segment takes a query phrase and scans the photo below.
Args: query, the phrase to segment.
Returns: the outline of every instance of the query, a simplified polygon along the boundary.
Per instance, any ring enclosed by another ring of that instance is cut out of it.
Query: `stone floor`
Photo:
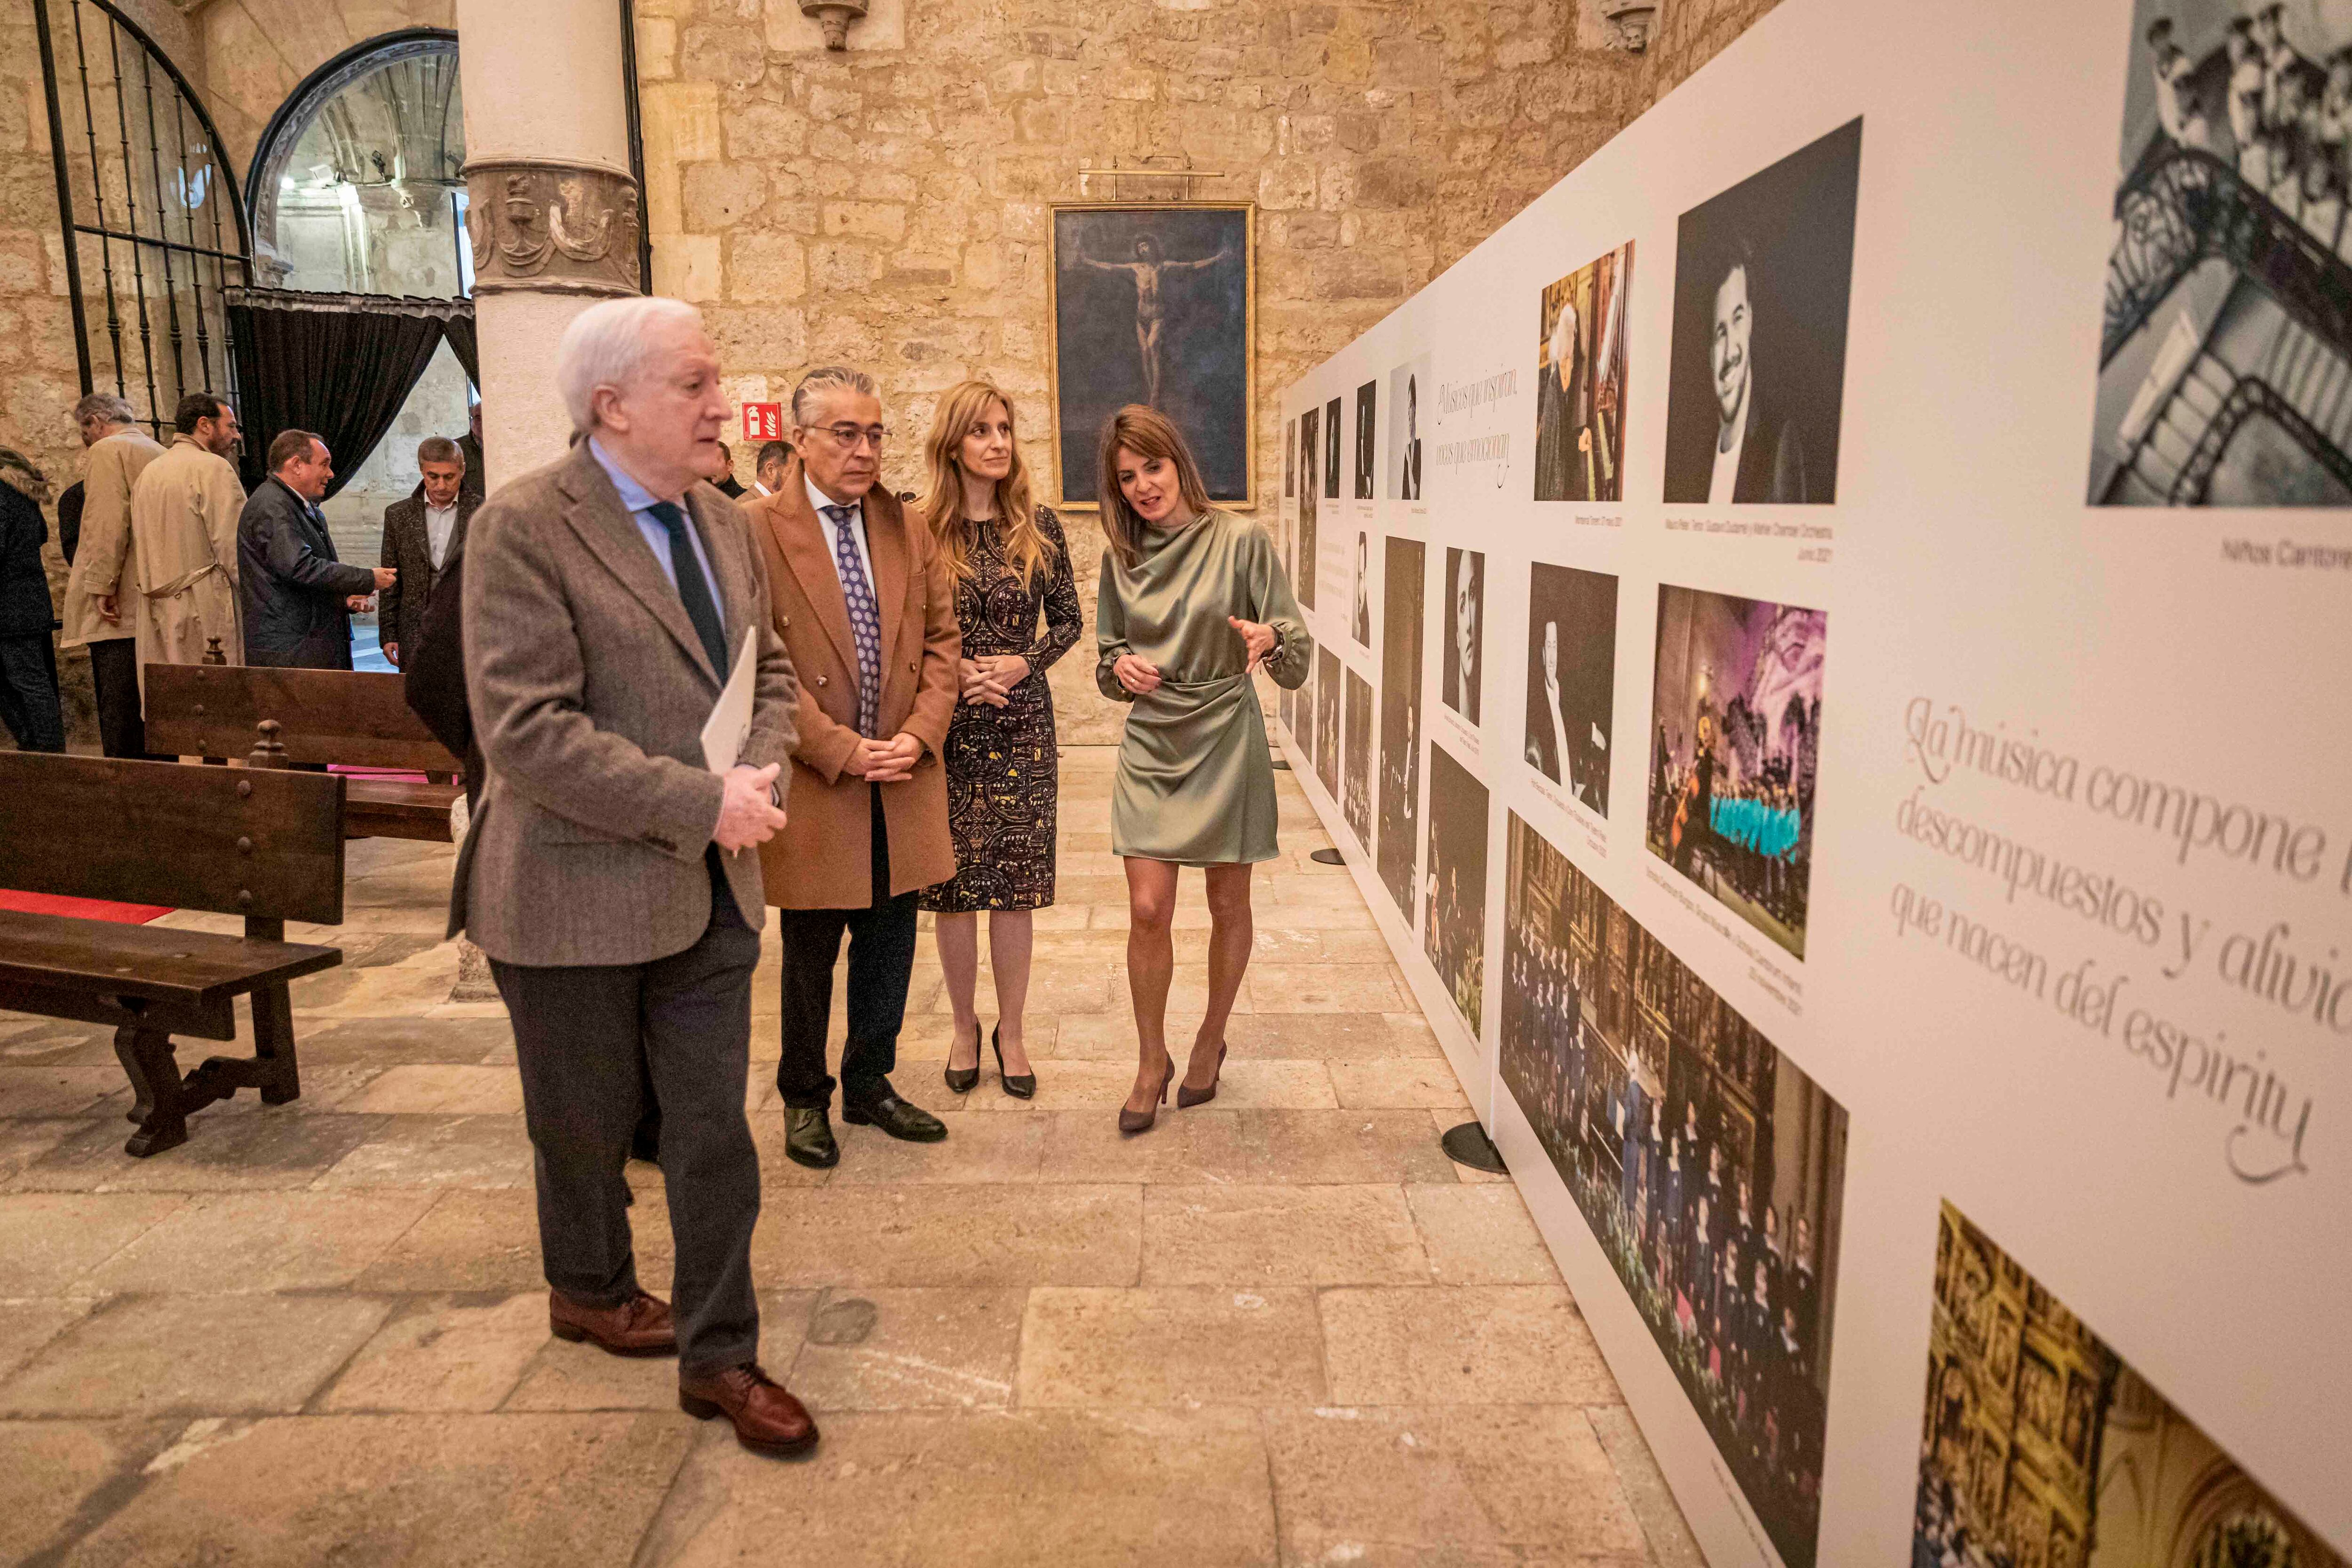
[[[940,1085],[949,1019],[927,934],[896,1085],[951,1125],[945,1144],[908,1146],[845,1126],[841,1166],[816,1174],[785,1161],[770,1066],[777,1051],[773,938],[757,987],[751,1107],[768,1182],[756,1246],[767,1364],[817,1411],[825,1437],[809,1460],[765,1462],[676,1409],[672,1363],[620,1361],[547,1335],[519,1090],[501,1009],[451,1001],[455,951],[439,941],[451,852],[382,840],[352,845],[342,967],[297,988],[304,1096],[273,1110],[245,1095],[202,1116],[187,1146],[142,1163],[121,1154],[127,1093],[103,1030],[0,1015],[0,1561],[41,1563],[1182,1563],[1697,1564],[1699,1556],[1515,1188],[1450,1165],[1436,1140],[1466,1106],[1349,877],[1306,859],[1326,839],[1296,784],[1283,777],[1286,852],[1259,881],[1257,943],[1220,1099],[1122,1141],[1113,1121],[1134,1067],[1123,972],[1124,883],[1108,845],[1108,751],[1066,754],[1059,905],[1040,915],[1031,1041],[1042,1084],[1034,1103],[1009,1100],[991,1073],[967,1100]],[[646,1283],[667,1287],[669,1246],[659,1173],[631,1166]],[[1205,913],[1187,875],[1175,1007],[1202,1006]]]

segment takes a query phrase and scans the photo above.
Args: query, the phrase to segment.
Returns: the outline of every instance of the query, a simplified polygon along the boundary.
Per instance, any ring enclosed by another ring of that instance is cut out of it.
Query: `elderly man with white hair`
[[[759,1319],[749,1252],[759,1207],[760,1166],[744,1112],[751,984],[765,904],[758,846],[785,825],[783,770],[794,749],[798,688],[741,512],[707,483],[724,416],[718,357],[692,306],[638,297],[596,304],[577,316],[559,343],[557,380],[579,439],[563,459],[504,484],[470,521],[462,590],[470,709],[488,778],[456,872],[450,933],[467,929],[487,955],[511,1019],[536,1171],[538,1217],[552,1333],[620,1354],[678,1354],[681,1407],[700,1417],[727,1415],[746,1448],[777,1454],[808,1448],[817,1432],[804,1407],[758,1366]],[[623,1175],[647,1084],[663,1124],[659,1151],[675,1245],[675,1312],[638,1285]],[[746,644],[755,659],[754,698],[734,765],[722,776],[708,766],[699,736]]]

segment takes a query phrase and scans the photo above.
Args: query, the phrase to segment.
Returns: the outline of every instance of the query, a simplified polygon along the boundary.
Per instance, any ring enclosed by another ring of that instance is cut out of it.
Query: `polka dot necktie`
[[[859,553],[855,532],[856,508],[830,505],[823,508],[834,525],[835,561],[856,649],[859,678],[858,723],[859,732],[868,738],[877,738],[881,679],[880,632],[877,602]]]

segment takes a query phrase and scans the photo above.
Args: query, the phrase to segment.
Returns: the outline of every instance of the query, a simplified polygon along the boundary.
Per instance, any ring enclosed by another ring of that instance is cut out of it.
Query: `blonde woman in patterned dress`
[[[1066,538],[1053,512],[1033,503],[1009,398],[986,382],[966,382],[942,398],[926,444],[930,490],[918,509],[954,575],[961,633],[961,693],[943,752],[958,874],[919,894],[919,907],[936,915],[936,941],[955,1019],[944,1082],[957,1093],[969,1092],[980,1079],[981,1032],[976,1009],[979,914],[987,911],[998,1017],[989,1034],[1005,1093],[1033,1098],[1037,1080],[1026,1054],[1024,1014],[1033,946],[1033,910],[1051,904],[1055,894],[1057,757],[1054,707],[1045,674],[1081,636],[1082,617]]]

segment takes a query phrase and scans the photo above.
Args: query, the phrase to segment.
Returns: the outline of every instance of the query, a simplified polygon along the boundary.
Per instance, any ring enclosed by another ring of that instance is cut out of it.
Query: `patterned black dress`
[[[921,892],[919,907],[940,913],[1032,909],[1052,904],[1055,896],[1057,760],[1054,707],[1045,673],[1082,635],[1082,612],[1064,531],[1052,511],[1039,507],[1035,519],[1049,546],[1042,580],[1027,583],[1006,559],[997,524],[969,521],[971,574],[958,582],[956,601],[965,659],[1016,653],[1027,659],[1031,674],[1012,691],[1006,707],[958,703],[947,737],[944,756],[951,830],[958,867],[955,877]]]

